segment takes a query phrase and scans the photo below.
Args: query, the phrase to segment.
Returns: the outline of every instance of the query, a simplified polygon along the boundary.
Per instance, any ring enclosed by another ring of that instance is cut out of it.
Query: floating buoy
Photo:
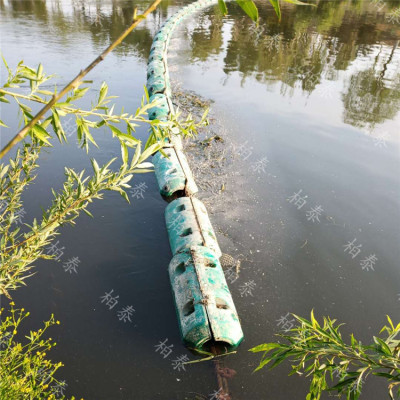
[[[164,60],[152,60],[154,61],[148,63],[147,70],[147,78],[149,78],[153,76],[163,77],[166,71],[165,69],[165,65],[163,61]]]
[[[169,274],[174,296],[177,315],[182,337],[187,346],[197,349],[210,350],[209,346],[216,343],[226,346],[228,350],[235,349],[243,339],[243,334],[237,313],[222,269],[216,254],[206,247],[199,247],[193,246],[184,252],[176,254],[171,261],[169,267]]]
[[[161,94],[167,94],[166,91],[166,81],[160,76],[153,76],[147,79],[147,88],[149,95],[150,96],[154,96],[153,95],[158,93]]]
[[[167,138],[164,148],[153,156],[153,163],[160,193],[170,204],[166,207],[165,216],[169,240],[173,256],[169,266],[169,273],[180,329],[184,343],[191,348],[209,350],[219,343],[228,349],[235,349],[244,338],[240,323],[219,259],[222,254],[205,206],[202,202],[194,197],[198,190],[183,150],[180,135]],[[151,100],[158,100],[157,105],[149,110],[149,119],[166,120],[173,109],[167,61],[167,49],[172,32],[183,18],[202,7],[215,3],[219,0],[202,0],[185,7],[166,21],[155,36],[151,47],[147,70],[147,89]]]
[[[168,102],[167,98],[164,94],[156,93],[149,98],[151,102],[155,100],[157,101],[157,106],[153,107],[148,110],[149,119],[154,120],[156,119],[161,120],[166,120],[170,111]]]
[[[182,197],[171,202],[166,208],[165,213],[166,224],[172,253],[176,254],[194,246],[203,246],[213,251],[218,258],[222,255],[217,239],[204,204],[199,200],[193,197]]]
[[[198,192],[197,186],[195,183],[185,156],[183,152],[175,147],[166,147],[162,150],[164,154],[157,152],[153,159],[153,163],[160,193],[164,197],[169,201],[178,196],[181,196],[187,194],[192,195]]]

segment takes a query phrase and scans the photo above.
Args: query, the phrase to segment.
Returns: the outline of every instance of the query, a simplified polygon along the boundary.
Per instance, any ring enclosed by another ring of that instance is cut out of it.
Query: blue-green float
[[[187,194],[190,195],[197,193],[198,189],[195,183],[186,158],[183,152],[175,146],[173,147],[165,147],[163,150],[163,154],[159,151],[153,158],[153,162],[160,193],[168,201],[180,196]]]
[[[218,258],[222,255],[221,251],[219,246],[205,206],[201,201],[193,197],[183,197],[175,200],[168,205],[165,211],[166,224],[172,253],[176,254],[186,250],[194,246],[203,246],[213,251]]]
[[[219,261],[215,253],[206,247],[200,246],[193,246],[183,252],[176,254],[171,261],[169,267],[169,274],[174,296],[181,333],[185,344],[192,348],[208,350],[213,343],[224,343],[229,350],[237,347],[243,338],[243,334],[235,307]]]
[[[229,350],[236,348],[244,338],[238,315],[219,260],[222,254],[214,231],[204,204],[194,197],[198,190],[188,163],[183,151],[180,136],[167,141],[164,148],[153,156],[153,162],[160,193],[169,203],[165,212],[166,224],[173,257],[169,266],[169,273],[180,329],[184,343],[190,348],[208,350],[220,344]],[[167,62],[167,49],[172,32],[182,19],[201,8],[218,2],[218,0],[200,0],[185,7],[168,19],[155,36],[151,47],[147,71],[147,88],[151,100],[158,100],[157,105],[149,110],[149,119],[166,120],[171,112],[173,112]]]

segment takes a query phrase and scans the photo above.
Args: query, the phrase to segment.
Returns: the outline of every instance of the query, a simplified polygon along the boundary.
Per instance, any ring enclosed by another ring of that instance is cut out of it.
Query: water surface
[[[317,316],[328,315],[346,323],[344,334],[352,332],[365,343],[378,333],[388,314],[398,320],[400,284],[398,269],[399,218],[400,24],[388,16],[399,2],[387,2],[384,10],[367,1],[320,1],[317,8],[285,6],[280,24],[267,4],[259,2],[261,20],[258,28],[232,3],[225,18],[212,6],[183,23],[170,44],[169,64],[174,85],[212,100],[212,124],[199,140],[218,134],[223,139],[203,148],[192,141],[186,148],[202,191],[199,196],[206,203],[223,251],[242,260],[239,277],[226,273],[246,337],[237,354],[227,358],[227,366],[238,372],[229,382],[232,399],[305,399],[307,380],[296,377],[286,378],[289,366],[251,374],[259,359],[246,351],[253,346],[271,339],[291,324],[289,311],[306,317],[313,307]],[[62,252],[61,262],[37,262],[37,274],[15,294],[16,304],[33,312],[27,327],[35,328],[53,312],[63,324],[51,333],[58,344],[53,356],[66,364],[58,376],[69,384],[65,393],[89,399],[210,399],[217,386],[212,364],[198,363],[179,371],[173,362],[183,356],[195,358],[181,343],[167,272],[171,256],[163,216],[165,204],[158,194],[153,174],[139,176],[133,184],[144,186],[143,197],[131,192],[132,204],[128,205],[118,195],[110,194],[92,206],[93,220],[83,215],[75,228],[65,227],[57,240]],[[46,72],[57,72],[60,87],[86,65],[128,25],[135,5],[131,2],[1,1],[1,49],[12,67],[22,58],[28,66],[43,62]],[[171,1],[164,3],[135,33],[88,76],[97,88],[106,79],[111,93],[119,95],[118,105],[134,110],[139,105],[145,78],[145,66],[153,36],[164,20],[184,3]],[[69,145],[56,146],[43,157],[39,176],[24,198],[27,220],[40,215],[40,206],[49,204],[50,188],[61,188],[65,164],[78,170],[89,167],[88,156],[75,146],[72,133]],[[100,148],[89,153],[101,163],[120,154],[119,146],[105,132],[97,134]],[[13,129],[0,131],[2,145],[17,128],[16,106],[2,107],[2,118]],[[366,382],[362,398],[372,400],[385,398],[385,385],[376,378]],[[135,308],[131,323],[118,320],[117,311],[128,304]],[[109,291],[118,296],[118,305],[110,310],[100,299]],[[78,273],[64,272],[63,263],[74,257],[79,257]],[[167,338],[172,351],[165,359],[154,347]],[[136,134],[145,141],[147,130],[141,127]]]

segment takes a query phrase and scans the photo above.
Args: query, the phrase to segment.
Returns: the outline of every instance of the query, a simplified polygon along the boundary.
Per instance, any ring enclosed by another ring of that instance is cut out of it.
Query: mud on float
[[[198,190],[185,155],[182,150],[182,144],[180,135],[167,140],[162,151],[154,155],[153,162],[160,193],[169,204],[166,208],[165,215],[168,234],[173,257],[169,265],[169,274],[178,318],[183,341],[189,347],[208,351],[221,346],[230,350],[235,349],[244,338],[237,312],[219,260],[222,254],[204,204],[194,197]],[[147,71],[147,89],[151,100],[158,100],[158,105],[149,110],[149,119],[166,120],[173,109],[167,61],[168,44],[175,27],[187,16],[199,9],[217,3],[217,0],[200,0],[183,8],[166,21],[154,38],[149,57]]]

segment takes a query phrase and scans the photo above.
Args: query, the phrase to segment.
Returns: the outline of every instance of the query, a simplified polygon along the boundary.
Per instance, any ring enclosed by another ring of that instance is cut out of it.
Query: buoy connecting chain
[[[177,135],[166,141],[162,155],[159,151],[152,157],[160,193],[169,203],[165,212],[166,224],[173,257],[169,265],[169,274],[180,328],[183,340],[188,347],[207,350],[213,349],[220,344],[230,350],[235,349],[243,339],[243,334],[237,313],[219,260],[221,252],[205,206],[200,200],[194,197],[198,190],[187,160],[182,150],[181,136]],[[147,89],[151,100],[158,100],[158,105],[149,110],[149,119],[167,120],[173,109],[167,61],[167,53],[169,41],[176,26],[187,16],[202,8],[218,3],[218,0],[200,0],[181,9],[165,22],[154,38],[149,57],[147,72]]]

